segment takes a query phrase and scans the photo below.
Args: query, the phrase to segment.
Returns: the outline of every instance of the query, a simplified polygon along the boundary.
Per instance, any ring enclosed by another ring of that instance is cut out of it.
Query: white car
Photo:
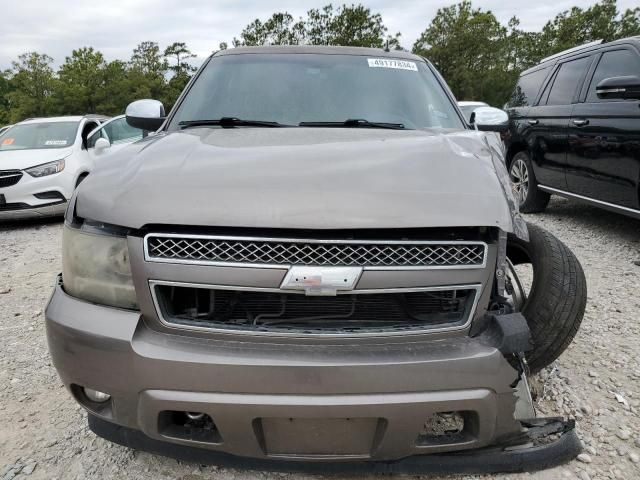
[[[6,125],[4,126],[0,126],[0,135],[10,128],[13,125]]]
[[[457,101],[458,105],[461,111],[462,111],[467,122],[470,122],[470,118],[475,109],[479,107],[486,107],[490,106],[487,103],[478,101]]]
[[[0,135],[0,219],[14,219],[62,214],[77,185],[91,172],[97,160],[104,158],[107,154],[143,137],[143,131],[128,126],[123,116],[110,119],[98,116],[70,116],[52,118],[30,119],[16,124]]]

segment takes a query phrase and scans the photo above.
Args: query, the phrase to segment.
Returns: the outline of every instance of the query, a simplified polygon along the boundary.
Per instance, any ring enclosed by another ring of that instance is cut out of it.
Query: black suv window
[[[546,67],[521,76],[513,92],[510,100],[508,104],[509,107],[520,107],[532,105],[535,100],[541,85],[548,73],[549,67]]]
[[[629,50],[623,49],[621,50],[607,51],[602,56],[595,71],[590,84],[586,102],[593,102],[604,101],[596,96],[596,87],[599,82],[607,78],[621,76],[640,75],[640,59],[637,54]]]
[[[567,62],[562,64],[557,72],[546,103],[548,105],[566,105],[571,104],[577,88],[581,83],[582,77],[590,61],[590,57],[584,57],[579,59]]]

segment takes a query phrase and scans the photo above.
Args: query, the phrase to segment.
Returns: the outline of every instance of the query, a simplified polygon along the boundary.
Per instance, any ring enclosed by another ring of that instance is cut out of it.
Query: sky
[[[4,8],[0,25],[0,69],[8,68],[21,53],[32,51],[45,53],[54,58],[55,66],[60,65],[73,49],[89,45],[103,53],[107,60],[119,59],[128,60],[134,47],[142,41],[156,41],[162,49],[174,41],[185,42],[198,57],[193,63],[197,65],[224,41],[230,44],[234,36],[238,36],[244,27],[256,18],[266,19],[275,11],[287,11],[297,18],[304,15],[309,9],[322,7],[332,0],[280,0],[276,2],[257,0],[110,0],[103,2],[89,2],[85,0],[3,0],[12,4],[9,8]],[[390,33],[402,32],[402,46],[410,48],[439,9],[459,0],[333,0],[334,5],[361,3],[381,14]],[[596,0],[475,0],[473,6],[492,11],[504,25],[514,15],[519,17],[523,29],[540,30],[544,24],[558,13],[574,6],[588,7]],[[638,0],[618,0],[619,11],[638,6]]]

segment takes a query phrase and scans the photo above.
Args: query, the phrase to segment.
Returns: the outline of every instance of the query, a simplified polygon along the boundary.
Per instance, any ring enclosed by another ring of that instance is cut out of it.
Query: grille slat
[[[16,170],[8,170],[6,171],[0,171],[0,188],[5,187],[13,186],[19,182],[23,175],[22,171]]]
[[[227,263],[269,265],[354,266],[371,267],[480,267],[484,265],[486,245],[481,242],[384,242],[332,241],[322,242],[288,239],[251,239],[241,238],[152,235],[146,238],[147,260],[153,261]]]

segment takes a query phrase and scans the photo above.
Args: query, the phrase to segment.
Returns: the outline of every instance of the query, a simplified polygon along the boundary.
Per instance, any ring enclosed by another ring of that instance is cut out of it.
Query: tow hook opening
[[[203,412],[191,411],[178,411],[168,410],[160,412],[158,419],[158,430],[161,435],[171,438],[209,444],[217,444],[222,443],[222,438],[212,417]]]

